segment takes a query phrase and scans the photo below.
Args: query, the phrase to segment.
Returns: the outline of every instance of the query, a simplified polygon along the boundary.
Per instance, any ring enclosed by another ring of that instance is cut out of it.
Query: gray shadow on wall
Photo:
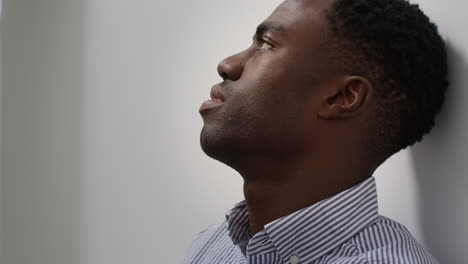
[[[423,141],[410,149],[414,164],[421,202],[420,211],[421,226],[424,234],[424,241],[427,247],[440,263],[468,263],[468,157],[468,66],[467,59],[460,50],[448,43],[449,67],[449,74],[450,86],[443,109],[436,121],[436,126],[430,134],[425,137]]]
[[[1,130],[2,230],[3,255],[0,263],[9,264],[80,264],[80,226],[81,216],[80,178],[82,147],[83,77],[84,57],[83,46],[85,1],[30,1],[4,0],[2,16],[1,113]]]

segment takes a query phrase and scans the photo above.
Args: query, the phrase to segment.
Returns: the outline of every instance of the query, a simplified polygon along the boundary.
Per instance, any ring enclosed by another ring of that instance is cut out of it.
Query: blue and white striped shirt
[[[374,178],[370,177],[364,181],[345,191],[288,215],[275,220],[265,225],[263,230],[252,236],[250,235],[247,206],[245,200],[238,203],[226,215],[226,221],[208,227],[194,237],[187,251],[184,264],[274,264],[278,263],[297,264],[378,264],[431,264],[438,263],[434,257],[414,238],[404,226],[392,220],[378,214],[376,186]]]

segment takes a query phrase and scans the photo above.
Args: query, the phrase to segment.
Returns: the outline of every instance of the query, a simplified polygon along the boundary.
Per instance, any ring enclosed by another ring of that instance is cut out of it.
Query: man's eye
[[[273,46],[264,41],[263,41],[261,45],[260,49],[269,49],[273,48]]]

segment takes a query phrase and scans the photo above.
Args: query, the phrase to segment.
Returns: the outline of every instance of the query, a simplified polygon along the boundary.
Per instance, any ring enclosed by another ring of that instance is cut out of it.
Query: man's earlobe
[[[323,103],[318,113],[318,118],[323,119],[343,119],[351,117],[360,113],[369,100],[372,93],[373,87],[369,80],[360,76],[347,76],[335,84],[337,85],[333,91],[333,93],[329,95]]]

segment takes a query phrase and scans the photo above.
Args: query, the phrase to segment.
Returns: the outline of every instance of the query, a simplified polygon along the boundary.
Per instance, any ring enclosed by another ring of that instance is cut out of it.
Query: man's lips
[[[211,99],[215,101],[225,101],[224,95],[221,90],[221,87],[219,85],[215,85],[211,88],[210,95]]]
[[[225,101],[208,100],[204,102],[203,102],[201,106],[200,105],[199,113],[201,114],[209,110],[209,109],[217,107],[225,103],[223,102]]]
[[[202,103],[202,105],[200,107],[199,112],[202,113],[206,112],[209,109],[219,106],[223,104],[225,100],[224,98],[224,94],[223,94],[219,85],[214,85],[211,89],[210,94],[211,100],[208,100]]]

